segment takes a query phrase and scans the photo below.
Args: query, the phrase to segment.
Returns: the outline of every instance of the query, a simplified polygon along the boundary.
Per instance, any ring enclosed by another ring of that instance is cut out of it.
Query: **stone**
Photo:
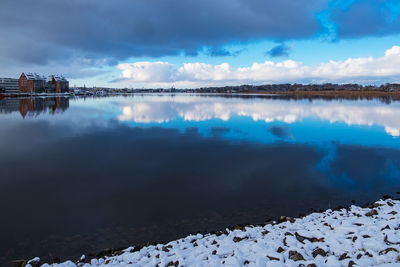
[[[371,210],[365,214],[365,216],[369,216],[378,215],[378,214],[377,210],[373,209]]]
[[[240,237],[234,237],[233,240],[235,242],[239,242],[243,240],[248,239],[248,237],[247,236],[243,237],[242,238]]]
[[[379,252],[379,255],[383,255],[389,253],[390,251],[399,252],[397,249],[390,247],[388,248],[386,248],[386,249]]]
[[[324,256],[322,257],[326,257],[327,256],[327,252],[320,248],[316,248],[312,253],[313,257],[315,258],[319,255]]]
[[[343,261],[342,260],[350,258],[347,254],[348,253],[344,253],[339,257],[339,261]]]
[[[8,262],[5,264],[4,263],[4,267],[24,267],[26,264],[26,260],[20,259],[22,260],[15,260]]]
[[[289,251],[289,259],[293,260],[294,261],[306,260],[304,258],[299,252],[295,251]]]

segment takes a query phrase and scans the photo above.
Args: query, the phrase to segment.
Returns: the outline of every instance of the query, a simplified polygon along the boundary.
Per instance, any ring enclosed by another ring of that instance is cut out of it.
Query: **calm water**
[[[384,103],[377,100],[287,100],[270,97],[265,98],[182,95],[136,95],[127,97],[91,98],[4,99],[0,101],[0,261],[37,256],[47,259],[58,256],[63,259],[77,257],[84,253],[96,253],[105,248],[169,241],[192,233],[219,230],[234,224],[254,224],[283,215],[294,216],[315,209],[333,208],[339,205],[349,205],[351,199],[360,204],[378,199],[382,194],[395,194],[400,188],[400,102]]]

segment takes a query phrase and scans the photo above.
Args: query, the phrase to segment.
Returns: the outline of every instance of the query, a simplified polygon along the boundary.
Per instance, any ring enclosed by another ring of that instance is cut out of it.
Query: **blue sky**
[[[393,0],[300,0],[296,1],[236,0],[201,1],[189,0],[150,0],[146,1],[128,0],[109,1],[105,0],[60,0],[55,3],[49,0],[21,1],[3,0],[0,6],[0,76],[19,76],[20,72],[61,73],[71,80],[71,85],[119,87],[188,87],[295,82],[303,83],[344,82],[356,82],[366,84],[377,84],[389,82],[400,82],[400,3]],[[62,12],[48,12],[49,6]]]

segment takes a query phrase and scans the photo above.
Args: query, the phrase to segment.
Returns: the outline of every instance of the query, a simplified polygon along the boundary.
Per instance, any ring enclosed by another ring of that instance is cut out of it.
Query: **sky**
[[[18,77],[23,72],[36,72],[44,75],[63,74],[70,80],[70,85],[127,88],[189,88],[249,84],[294,83],[356,83],[367,84],[400,83],[400,0],[285,0],[276,1],[262,0],[57,0],[2,0],[0,4],[0,77]]]

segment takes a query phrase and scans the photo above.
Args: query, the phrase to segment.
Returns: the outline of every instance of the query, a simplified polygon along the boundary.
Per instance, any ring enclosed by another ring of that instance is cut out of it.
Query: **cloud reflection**
[[[244,117],[249,117],[256,121],[265,121],[266,123],[277,122],[281,122],[289,124],[301,121],[305,119],[316,119],[333,123],[344,123],[350,126],[356,125],[361,126],[380,126],[384,127],[386,133],[394,137],[400,137],[400,106],[397,102],[389,105],[383,103],[371,101],[333,101],[329,102],[321,100],[317,100],[312,102],[306,101],[294,101],[261,99],[252,99],[230,98],[187,96],[171,97],[173,96],[163,96],[158,98],[148,97],[139,98],[139,101],[131,101],[122,103],[121,109],[122,113],[117,117],[121,121],[130,121],[138,123],[165,123],[173,120],[182,119],[185,121],[205,121],[213,119],[219,119],[225,121],[229,120],[235,116]]]

